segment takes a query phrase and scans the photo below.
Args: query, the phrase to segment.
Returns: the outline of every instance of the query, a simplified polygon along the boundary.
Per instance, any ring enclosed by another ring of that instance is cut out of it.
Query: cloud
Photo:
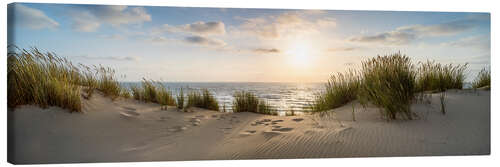
[[[329,48],[328,51],[331,52],[338,52],[351,51],[358,50],[361,48],[351,47],[338,47],[336,48]]]
[[[460,47],[460,48],[467,47],[474,47],[482,50],[489,51],[490,51],[490,38],[489,36],[485,36],[480,35],[476,36],[472,36],[459,39],[460,40],[449,42],[443,43],[441,44],[445,46]]]
[[[123,56],[125,57],[119,56],[110,56],[98,57],[83,55],[85,56],[77,56],[75,57],[89,60],[105,60],[122,61],[137,61],[141,59],[139,57],[131,56]]]
[[[266,54],[281,53],[281,50],[274,48],[266,49],[268,48],[258,48],[251,50],[255,53],[264,54]]]
[[[188,33],[198,35],[222,35],[226,33],[225,27],[224,23],[220,21],[214,22],[205,22],[199,21],[201,22],[196,22],[194,23],[176,26],[165,24],[161,27],[153,30],[157,34],[165,32],[177,33],[181,32],[184,33]]]
[[[102,34],[104,35],[100,35],[99,37],[109,39],[125,39],[126,37],[122,35],[118,34],[106,35],[108,34]]]
[[[219,46],[217,47],[225,46],[226,44],[224,41],[216,39],[209,38],[201,36],[189,36],[184,38],[184,41],[188,43],[201,45],[208,46]]]
[[[47,16],[45,13],[40,10],[28,7],[21,4],[13,4],[11,7],[9,4],[9,25],[16,25],[22,27],[27,27],[33,29],[45,29],[43,28],[53,29],[57,28],[60,24],[56,21]]]
[[[384,32],[373,35],[367,35],[352,37],[348,39],[353,42],[376,43],[393,44],[398,45],[407,44],[417,39],[428,37],[446,36],[455,35],[462,32],[469,30],[476,27],[480,22],[485,21],[484,19],[475,17],[470,17],[472,18],[467,18],[444,23],[440,24],[430,25],[415,25],[399,27],[392,31]]]
[[[151,21],[151,15],[142,7],[131,7],[116,5],[88,5],[81,8],[77,8],[82,10],[71,11],[71,17],[73,21],[72,28],[76,31],[90,32],[94,31],[99,28],[100,25],[104,24],[108,24],[116,27],[116,26],[132,24],[141,24],[144,22]]]
[[[317,33],[322,28],[330,28],[336,26],[336,21],[332,18],[327,17],[314,20],[306,19],[299,13],[284,13],[277,16],[272,16],[252,18],[247,18],[235,17],[237,19],[245,21],[239,26],[234,28],[233,31],[238,34],[253,36],[266,39],[274,39],[283,37],[287,35],[291,35]]]
[[[88,12],[83,12],[75,16],[72,17],[73,21],[73,23],[71,26],[73,30],[81,32],[92,32],[99,28],[101,24],[93,15]]]

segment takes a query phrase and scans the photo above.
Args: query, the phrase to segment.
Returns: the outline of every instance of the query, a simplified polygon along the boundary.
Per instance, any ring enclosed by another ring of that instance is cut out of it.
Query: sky
[[[89,65],[101,65],[114,68],[120,81],[138,81],[144,78],[169,82],[324,82],[333,74],[361,68],[361,62],[378,55],[386,55],[400,52],[412,58],[415,63],[431,60],[442,63],[464,64],[468,62],[467,81],[471,81],[482,68],[489,68],[491,63],[490,40],[490,13],[430,12],[313,10],[222,8],[165,7],[157,6],[125,6],[16,3],[8,5],[8,43],[23,48],[35,47],[43,51],[53,52],[74,62]]]

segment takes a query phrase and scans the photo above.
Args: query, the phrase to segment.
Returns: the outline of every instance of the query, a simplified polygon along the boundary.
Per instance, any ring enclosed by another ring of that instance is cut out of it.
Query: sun
[[[311,58],[312,50],[310,44],[306,42],[302,41],[299,41],[291,43],[285,53],[289,59],[292,65],[299,67],[303,67],[308,66]]]

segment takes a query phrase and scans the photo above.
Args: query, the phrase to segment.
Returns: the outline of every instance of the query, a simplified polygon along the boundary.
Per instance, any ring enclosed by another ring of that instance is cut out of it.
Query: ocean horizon
[[[159,82],[172,92],[174,96],[177,96],[180,89],[184,89],[185,94],[191,91],[196,91],[206,89],[213,93],[219,104],[221,111],[223,110],[223,106],[225,106],[226,112],[232,112],[232,105],[234,98],[233,96],[235,92],[241,91],[252,92],[258,97],[266,101],[280,113],[295,111],[302,111],[312,103],[317,94],[324,90],[324,82],[311,82],[307,83],[299,82]],[[140,86],[140,82],[120,82],[125,88],[129,88],[134,85]]]

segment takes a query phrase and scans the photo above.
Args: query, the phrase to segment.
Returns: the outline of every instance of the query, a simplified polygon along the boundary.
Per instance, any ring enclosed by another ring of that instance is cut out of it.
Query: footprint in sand
[[[192,123],[193,126],[199,126],[201,122],[201,120],[195,117],[193,118],[191,118],[189,122]]]
[[[198,116],[194,116],[197,118],[205,118],[205,115],[196,115]]]
[[[169,117],[162,116],[157,120],[163,122],[163,121],[167,121],[165,120],[171,118]]]
[[[283,126],[272,126],[272,128],[281,128]]]
[[[245,131],[241,133],[240,132],[240,136],[244,137],[252,135],[256,133],[258,131],[254,130],[247,130]]]
[[[136,111],[137,109],[136,108],[128,107],[121,107],[124,109],[130,111]]]
[[[296,118],[291,120],[294,120],[292,121],[299,122],[305,120],[302,118]]]
[[[251,133],[252,134],[256,132],[256,130],[246,130],[245,132]]]
[[[124,116],[128,118],[136,117],[140,115],[139,113],[134,110],[128,110],[120,112],[120,115]]]
[[[214,114],[215,115],[211,115],[212,118],[217,118],[218,116]]]
[[[271,119],[264,119],[259,122],[271,122]]]
[[[272,131],[287,132],[291,131],[295,128],[273,128]]]
[[[174,127],[167,129],[171,132],[178,132],[182,131],[187,130],[187,127],[185,126],[174,126]]]
[[[197,118],[191,118],[189,122],[201,122],[201,120]]]

